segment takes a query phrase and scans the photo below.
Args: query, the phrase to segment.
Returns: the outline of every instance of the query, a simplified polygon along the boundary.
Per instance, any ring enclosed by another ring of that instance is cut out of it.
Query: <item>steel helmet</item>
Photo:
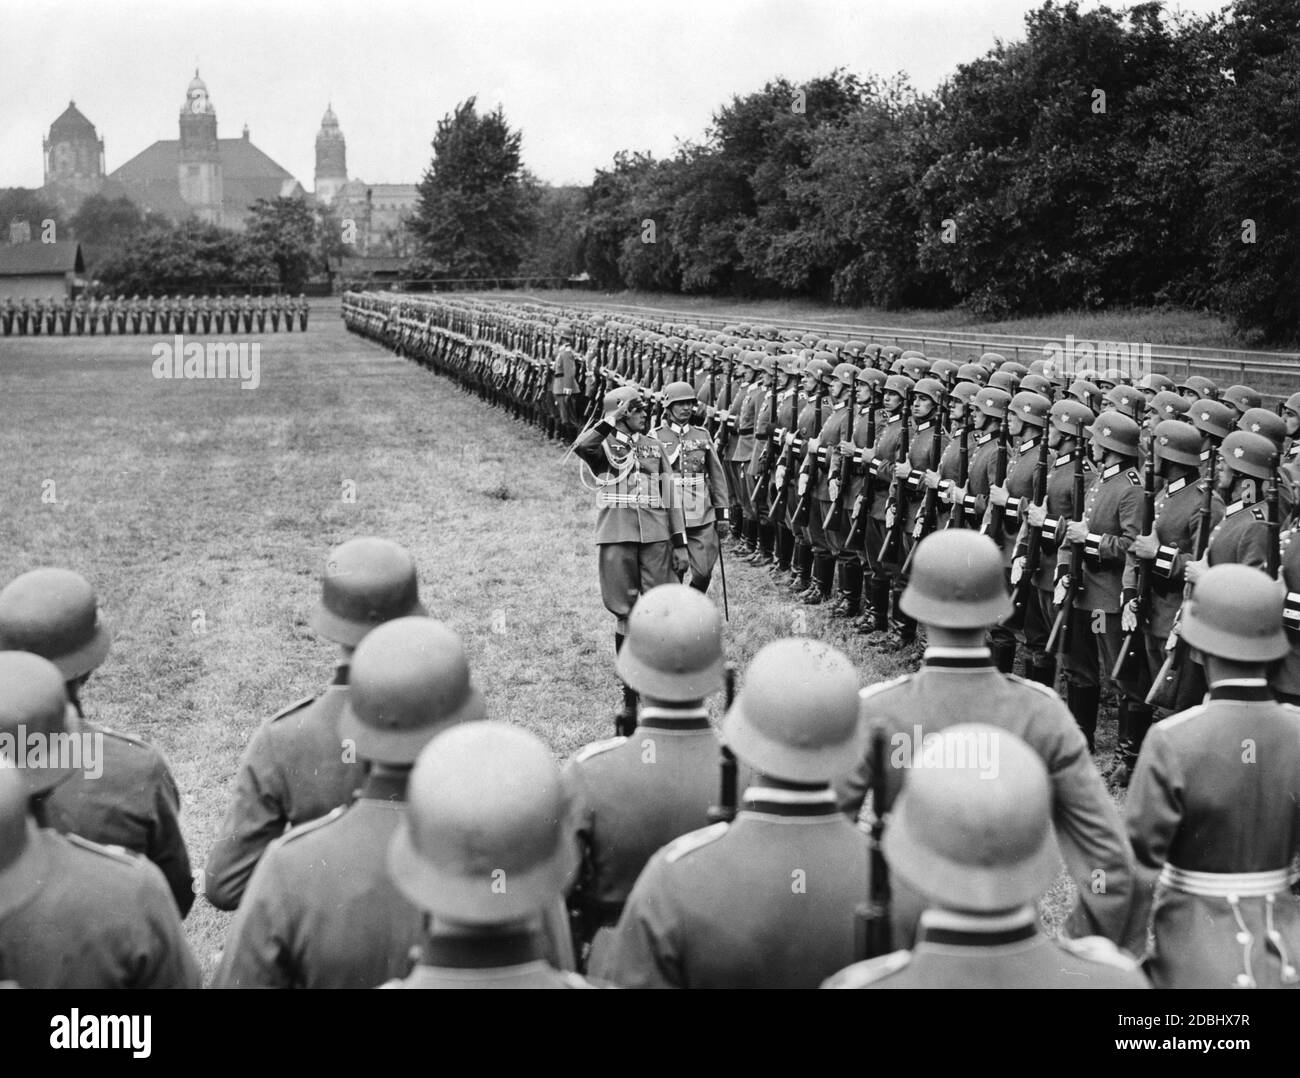
[[[952,629],[973,629],[998,624],[1013,610],[1007,594],[1000,549],[989,537],[968,529],[942,529],[923,538],[915,551],[912,573],[899,601],[901,611],[923,624]]]
[[[1135,457],[1139,455],[1140,429],[1136,421],[1120,412],[1108,409],[1100,414],[1089,429],[1089,433],[1095,443],[1103,449],[1119,453],[1126,456]]]
[[[30,652],[49,660],[58,668],[66,682],[97,669],[111,648],[111,633],[101,617],[93,587],[79,574],[68,569],[44,567],[29,571],[11,581],[0,593],[0,649]]]
[[[667,384],[662,391],[663,406],[668,407],[678,403],[689,402],[693,404],[697,403],[697,396],[694,388],[688,382],[678,381]]]
[[[441,623],[428,617],[407,617],[386,622],[364,637],[353,656],[349,676],[349,690],[339,721],[339,737],[352,742],[361,758],[388,764],[412,764],[425,744],[439,731],[456,723],[482,720],[486,714],[484,699],[473,684],[460,636]]]
[[[517,726],[498,722],[474,722],[457,725],[436,736],[421,752],[408,782],[408,809],[388,847],[389,874],[399,891],[418,908],[448,922],[473,925],[506,924],[530,918],[558,901],[575,875],[579,861],[571,817],[572,809],[559,769],[548,747],[535,735]]]
[[[1237,425],[1238,429],[1262,435],[1274,443],[1276,449],[1281,450],[1287,436],[1286,420],[1265,408],[1250,408],[1243,414]]]
[[[834,367],[833,374],[833,379],[845,385],[853,385],[858,375],[858,369],[853,363],[840,363]]]
[[[758,652],[748,668],[740,693],[723,721],[723,738],[736,756],[758,772],[792,782],[826,782],[848,773],[862,759],[863,743],[858,721],[859,702],[857,673],[849,659],[838,650],[812,638],[786,638],[769,643]]]
[[[1259,479],[1267,479],[1271,474],[1277,453],[1274,444],[1262,435],[1241,431],[1233,431],[1224,438],[1221,448],[1222,460],[1230,470]]]
[[[0,756],[17,771],[29,796],[48,791],[72,776],[77,768],[70,766],[65,753],[56,754],[48,747],[38,761],[20,752],[16,760],[4,750],[35,741],[50,747],[66,742],[68,736],[81,732],[75,713],[68,703],[64,675],[51,661],[29,652],[0,651]]]
[[[1199,466],[1202,441],[1201,435],[1195,428],[1184,422],[1177,420],[1162,420],[1155,428],[1154,433],[1155,447],[1158,459],[1195,466]]]
[[[974,405],[984,416],[996,418],[1005,418],[1011,401],[1011,394],[1001,389],[990,386],[985,386],[974,396]]]
[[[1045,428],[1047,424],[1047,418],[1053,403],[1046,397],[1034,392],[1023,391],[1018,393],[1010,400],[1009,413],[1017,416],[1026,424],[1040,428]]]
[[[1180,418],[1187,414],[1191,406],[1191,401],[1173,391],[1167,390],[1161,390],[1149,401],[1148,408],[1158,414],[1159,418],[1163,420]]]
[[[972,382],[981,387],[987,385],[989,378],[989,373],[987,369],[976,363],[967,363],[961,365],[958,369],[956,376],[958,382],[967,381]]]
[[[1221,439],[1225,438],[1236,426],[1238,415],[1231,407],[1217,400],[1204,399],[1195,402],[1189,413],[1193,426],[1204,434]]]
[[[927,397],[937,404],[941,404],[946,394],[944,384],[936,378],[929,377],[919,379],[913,388],[913,394]]]
[[[336,547],[329,556],[322,584],[322,597],[311,617],[312,628],[325,639],[348,646],[356,646],[375,626],[396,618],[428,613],[419,599],[415,564],[409,553],[400,545],[383,538],[357,538]]]
[[[1283,626],[1284,587],[1259,569],[1237,563],[1225,563],[1208,568],[1196,582],[1180,629],[1188,645],[1208,654],[1233,661],[1249,663],[1269,663],[1290,653],[1290,645]]]
[[[1243,385],[1232,385],[1221,395],[1224,401],[1235,408],[1239,413],[1243,413],[1252,408],[1260,407],[1262,403],[1262,397],[1257,391],[1250,387]]]
[[[639,597],[629,617],[627,635],[616,661],[616,672],[629,687],[646,696],[672,702],[698,700],[721,690],[725,683],[721,619],[713,602],[694,588],[678,584],[665,584],[654,587]]]
[[[983,912],[1010,910],[1033,902],[1051,886],[1059,872],[1060,855],[1052,830],[1052,790],[1042,757],[1012,732],[985,724],[960,723],[926,736],[924,759],[937,761],[938,766],[912,766],[893,809],[884,840],[889,867],[921,893],[944,907]]]

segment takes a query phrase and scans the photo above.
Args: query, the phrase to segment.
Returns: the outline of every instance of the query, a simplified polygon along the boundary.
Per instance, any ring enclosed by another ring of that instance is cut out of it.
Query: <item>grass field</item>
[[[619,697],[612,669],[612,620],[600,603],[591,533],[595,512],[562,448],[419,367],[344,332],[336,306],[316,308],[309,332],[248,337],[261,344],[261,385],[251,392],[235,382],[158,380],[151,375],[153,337],[0,340],[0,581],[39,565],[67,565],[91,579],[116,637],[114,649],[82,694],[89,714],[116,728],[152,741],[167,754],[181,789],[185,835],[196,867],[201,866],[224,808],[239,755],[257,723],[284,705],[321,689],[330,677],[334,650],[306,627],[329,549],[350,537],[386,535],[413,551],[427,607],[463,635],[492,716],[534,729],[561,755],[612,731],[611,717]],[[795,609],[778,599],[765,573],[730,562],[728,652],[742,667],[759,647],[778,636],[807,632],[844,647],[858,664],[864,684],[904,671],[904,658],[876,655],[815,609]],[[230,919],[199,901],[186,926],[208,975]],[[1055,921],[1070,886],[1065,882],[1045,913]]]
[[[1228,349],[1252,349],[1251,341],[1235,333],[1225,320],[1207,312],[1172,309],[1121,309],[1101,311],[1076,311],[984,322],[961,308],[897,310],[830,306],[807,300],[736,300],[640,292],[605,293],[570,289],[529,293],[538,300],[584,305],[627,304],[691,312],[736,321],[752,318],[802,320],[848,325],[884,326],[943,335],[944,331],[1032,336],[1063,340],[1069,333],[1079,340],[1109,340]],[[488,295],[507,295],[512,293],[484,293]],[[945,354],[941,347],[933,356]]]

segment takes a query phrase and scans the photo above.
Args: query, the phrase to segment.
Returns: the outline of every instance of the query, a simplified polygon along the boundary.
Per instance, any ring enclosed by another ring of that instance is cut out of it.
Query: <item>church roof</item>
[[[26,276],[61,275],[68,272],[80,273],[84,271],[84,263],[80,244],[75,241],[60,241],[53,243],[33,241],[14,245],[0,245],[0,276]]]
[[[272,200],[286,193],[292,194],[298,186],[293,176],[245,138],[221,138],[218,143],[222,172],[223,207],[229,213],[240,215],[258,199]],[[186,217],[193,210],[180,196],[178,172],[180,140],[159,140],[109,174],[108,182],[119,186],[144,209],[176,218]]]
[[[97,133],[94,126],[77,108],[74,101],[70,101],[68,107],[52,124],[50,130],[50,141],[57,141],[72,138],[84,138],[97,139]]]

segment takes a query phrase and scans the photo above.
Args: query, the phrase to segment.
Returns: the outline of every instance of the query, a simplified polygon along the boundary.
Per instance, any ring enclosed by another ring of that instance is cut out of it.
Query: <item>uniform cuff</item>
[[[1100,547],[1102,536],[1100,533],[1088,533],[1085,540],[1085,555],[1096,559],[1100,559]]]
[[[682,532],[676,532],[672,534],[672,544],[675,549],[686,549],[688,545],[686,533]]]
[[[968,511],[974,511],[978,508],[977,503],[977,498],[973,495],[966,495],[963,499],[963,508]]]
[[[1176,547],[1168,545],[1163,545],[1158,547],[1153,566],[1154,571],[1167,579],[1171,574],[1178,552]]]
[[[1285,601],[1283,615],[1284,627],[1293,632],[1300,632],[1300,592],[1288,592]]]
[[[1057,540],[1057,531],[1060,520],[1059,516],[1058,518],[1046,518],[1042,526],[1041,531],[1042,537],[1054,542]]]

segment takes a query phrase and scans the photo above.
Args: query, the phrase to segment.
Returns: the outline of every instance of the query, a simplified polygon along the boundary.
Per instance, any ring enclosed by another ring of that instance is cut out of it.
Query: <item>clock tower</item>
[[[315,180],[315,197],[326,205],[332,203],[348,180],[346,164],[346,144],[331,105],[327,106],[315,144],[316,157]]]
[[[207,88],[197,70],[187,89],[185,102],[180,112],[179,187],[181,198],[192,207],[195,216],[207,223],[221,224],[223,194],[222,189],[222,172],[216,125],[216,114],[208,96]]]

